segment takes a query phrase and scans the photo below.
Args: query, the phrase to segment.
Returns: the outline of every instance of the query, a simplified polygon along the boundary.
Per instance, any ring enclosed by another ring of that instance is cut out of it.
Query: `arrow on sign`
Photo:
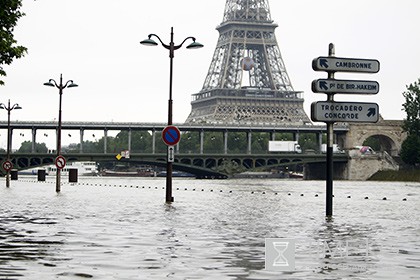
[[[376,109],[371,107],[371,108],[368,109],[368,113],[367,116],[369,117],[377,115],[376,114]]]
[[[174,162],[174,146],[168,146],[168,162]]]
[[[320,88],[324,90],[328,90],[330,88],[327,86],[327,82],[325,81],[320,81],[319,86],[320,84]]]
[[[328,60],[323,58],[321,58],[320,61],[320,66],[322,67],[329,68],[328,64]]]

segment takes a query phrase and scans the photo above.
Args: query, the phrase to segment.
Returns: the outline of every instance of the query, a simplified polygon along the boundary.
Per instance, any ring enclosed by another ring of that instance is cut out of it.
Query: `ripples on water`
[[[56,194],[53,179],[46,183],[36,182],[34,178],[21,176],[19,181],[12,181],[11,188],[6,189],[4,179],[0,181],[0,279],[243,279],[420,279],[420,229],[418,219],[420,212],[420,185],[414,183],[334,182],[334,219],[325,220],[325,181],[250,180],[209,180],[175,179],[173,184],[175,201],[171,206],[164,203],[164,179],[104,178],[79,178],[78,184],[65,184],[60,194]],[[296,269],[291,272],[265,271],[265,238],[287,238],[296,240]],[[311,244],[321,241],[336,243],[343,240],[358,242],[357,246],[369,248],[369,256],[365,255],[363,250],[348,258],[318,256]]]

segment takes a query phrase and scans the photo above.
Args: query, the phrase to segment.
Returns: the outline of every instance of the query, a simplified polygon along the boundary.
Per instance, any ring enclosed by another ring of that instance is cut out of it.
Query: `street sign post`
[[[174,162],[174,146],[168,146],[168,162]]]
[[[379,119],[379,108],[378,104],[374,103],[346,102],[330,102],[328,101],[324,102],[313,102],[311,105],[311,118],[313,121],[326,122],[353,122],[376,123]]]
[[[346,80],[326,79],[317,79],[312,82],[312,91],[318,93],[335,93],[358,94],[366,94],[364,95],[377,94],[379,91],[379,83],[375,81]]]
[[[376,123],[379,118],[379,106],[375,103],[339,102],[334,102],[334,95],[338,93],[353,94],[377,94],[379,91],[379,84],[375,81],[367,81],[335,80],[335,72],[372,73],[379,73],[380,65],[378,60],[370,59],[348,58],[341,58],[335,57],[335,49],[334,44],[330,43],[327,57],[324,56],[313,59],[312,64],[313,71],[325,71],[328,75],[328,79],[320,79],[312,81],[312,91],[318,93],[323,93],[327,94],[327,101],[319,102],[315,102],[311,104],[311,120],[316,121],[325,122],[327,126],[326,180],[326,216],[331,218],[333,211],[333,164],[334,122],[359,122]]]
[[[61,170],[62,169],[64,168],[66,164],[66,159],[62,156],[60,155],[56,157],[55,162],[56,167]]]
[[[171,146],[173,146],[177,144],[180,140],[180,133],[179,129],[175,126],[168,126],[164,128],[162,132],[162,139],[166,145]]]
[[[11,161],[7,160],[3,162],[2,166],[5,171],[8,172],[13,168],[13,163]]]
[[[380,64],[378,60],[370,59],[346,58],[340,58],[334,57],[328,56],[330,57],[318,57],[313,60],[312,65],[313,70],[317,71],[340,72],[370,73],[375,73],[379,72]]]

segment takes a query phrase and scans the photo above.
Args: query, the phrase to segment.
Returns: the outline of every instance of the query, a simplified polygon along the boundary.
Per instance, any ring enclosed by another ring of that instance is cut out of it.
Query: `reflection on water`
[[[7,264],[14,263],[23,263],[29,261],[38,261],[46,266],[50,265],[53,266],[55,265],[47,262],[53,257],[53,253],[50,249],[55,246],[63,244],[60,240],[59,233],[55,236],[48,235],[44,228],[57,223],[53,220],[48,218],[38,217],[33,217],[28,213],[21,214],[5,211],[0,214],[0,275],[3,277],[11,277],[24,276],[20,273],[25,270],[24,266],[14,265],[10,268]]]
[[[171,205],[164,203],[164,178],[79,178],[79,184],[65,184],[60,194],[56,195],[54,182],[42,183],[23,177],[10,188],[0,187],[0,279],[77,279],[81,278],[110,279],[270,279],[395,279],[414,278],[420,276],[420,230],[417,217],[420,213],[420,185],[412,183],[335,182],[334,217],[328,220],[324,217],[324,182],[269,180],[210,180],[174,179],[174,192],[175,202]],[[265,238],[287,238],[296,240],[296,270],[288,272],[265,271]]]

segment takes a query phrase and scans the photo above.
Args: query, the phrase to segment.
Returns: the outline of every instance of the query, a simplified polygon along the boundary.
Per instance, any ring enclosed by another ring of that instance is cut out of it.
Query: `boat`
[[[172,177],[196,177],[196,175],[190,173],[179,171],[174,170],[172,173]],[[159,171],[161,172],[157,173],[157,177],[166,177],[167,173],[166,171]]]
[[[101,176],[123,177],[155,177],[156,173],[152,168],[148,167],[143,167],[129,168],[123,167],[125,168],[118,168],[114,169],[103,169],[100,173]]]
[[[77,169],[78,176],[99,176],[98,168],[96,162],[88,162],[67,162],[66,166],[61,170],[61,175],[65,176],[69,174],[69,169]],[[18,174],[23,175],[37,175],[39,170],[45,170],[45,175],[56,175],[57,169],[56,165],[49,165],[45,166],[41,166],[18,171]]]

